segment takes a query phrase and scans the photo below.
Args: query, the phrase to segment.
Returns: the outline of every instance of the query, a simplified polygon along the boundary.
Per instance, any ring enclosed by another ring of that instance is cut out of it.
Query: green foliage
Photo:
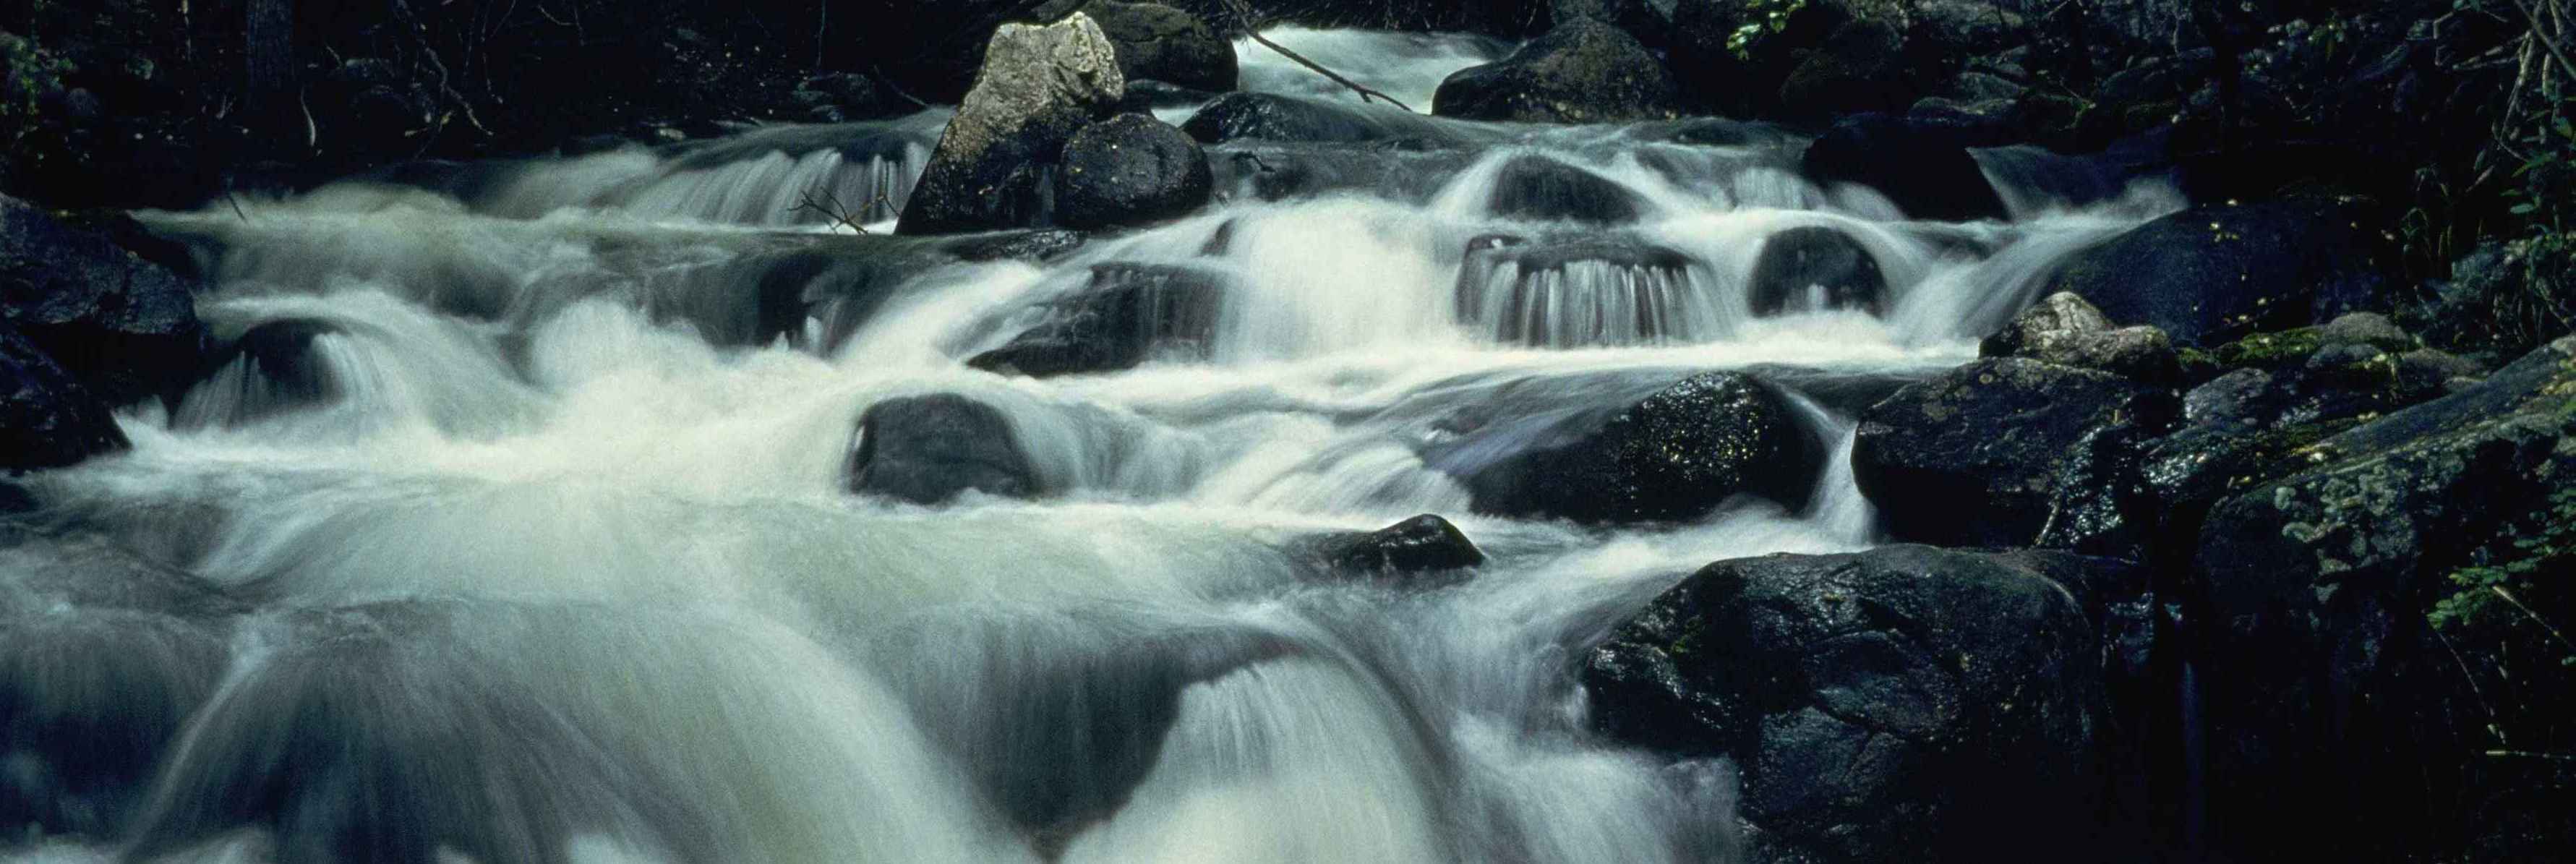
[[[2510,538],[2508,551],[2486,564],[2457,570],[2448,577],[2455,590],[2435,603],[2428,616],[2434,626],[2449,633],[2521,626],[2547,629],[2557,647],[2554,652],[2558,665],[2576,667],[2576,647],[2564,642],[2557,623],[2548,620],[2524,601],[2525,596],[2567,590],[2564,584],[2544,584],[2544,580],[2563,577],[2576,566],[2576,487],[2557,489],[2531,528]]]
[[[5,81],[0,81],[0,128],[13,128],[12,136],[24,136],[33,125],[42,96],[62,88],[61,78],[71,70],[68,64],[41,51],[28,39],[0,32],[0,73],[5,73]]]
[[[1780,33],[1786,30],[1795,14],[1805,9],[1808,0],[1750,0],[1745,6],[1746,19],[1727,38],[1727,50],[1739,60],[1750,60],[1755,50],[1767,36]]]

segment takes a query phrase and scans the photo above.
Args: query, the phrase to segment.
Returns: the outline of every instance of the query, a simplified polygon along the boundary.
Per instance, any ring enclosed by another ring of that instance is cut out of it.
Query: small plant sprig
[[[1786,30],[1793,16],[1807,6],[1807,0],[1751,0],[1745,7],[1747,20],[1734,29],[1727,38],[1727,50],[1739,60],[1750,61],[1755,50],[1766,37]]]

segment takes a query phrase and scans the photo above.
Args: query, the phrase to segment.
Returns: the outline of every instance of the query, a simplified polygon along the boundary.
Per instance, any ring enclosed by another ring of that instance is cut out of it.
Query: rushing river
[[[219,338],[279,347],[233,361],[172,403],[122,413],[132,452],[27,478],[21,543],[0,552],[13,736],[0,773],[30,821],[72,832],[12,841],[31,860],[1630,862],[1724,859],[1732,839],[1729,769],[1611,748],[1589,736],[1573,670],[1590,641],[1701,563],[1734,556],[1861,549],[1873,543],[1870,509],[1837,459],[1802,511],[1749,501],[1688,525],[1621,531],[1482,516],[1434,455],[1459,407],[1531,421],[1625,403],[1699,370],[1762,367],[1812,376],[1924,373],[1958,364],[2072,250],[2177,206],[2154,184],[2073,206],[1989,163],[2015,218],[1967,225],[1908,222],[1874,192],[1801,180],[1794,135],[1719,146],[1679,142],[1659,126],[1528,129],[1413,118],[1473,144],[1396,167],[1378,184],[1270,195],[1217,147],[1220,202],[1196,217],[1090,243],[1053,264],[961,262],[927,241],[826,229],[796,203],[829,192],[886,228],[946,118],[935,111],[891,122],[759,129],[720,142],[346,181],[297,197],[145,216],[156,229],[194,242],[214,286],[198,309]],[[969,368],[1105,265],[1183,265],[1220,274],[1227,288],[1203,350],[1111,374],[1031,379]],[[855,418],[880,399],[956,393],[999,409],[1051,495],[1025,501],[979,495],[929,509],[846,492]],[[1867,250],[1892,287],[1884,308],[1754,316],[1745,285],[1764,238],[1811,225],[1840,229]],[[1327,572],[1300,543],[1321,533],[1374,529],[1421,512],[1449,516],[1488,554],[1471,578],[1427,589]],[[1508,48],[1475,39],[1288,30],[1279,38],[1425,110],[1440,77]],[[1494,216],[1496,175],[1532,155],[1605,177],[1646,203],[1636,224],[1612,230]],[[1461,279],[1478,236],[1601,237],[1666,256],[1647,268],[1595,262]],[[1348,102],[1301,70],[1246,46],[1246,88]],[[1804,402],[1817,435],[1848,444],[1851,408]],[[1528,446],[1506,430],[1479,447]]]

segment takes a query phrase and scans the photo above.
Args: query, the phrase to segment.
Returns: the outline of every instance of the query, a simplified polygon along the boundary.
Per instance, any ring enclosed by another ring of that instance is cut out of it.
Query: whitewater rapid
[[[449,169],[439,184],[362,177],[296,197],[145,217],[197,246],[214,287],[198,308],[220,340],[285,333],[330,384],[318,397],[237,359],[174,402],[121,413],[132,452],[25,479],[43,539],[0,553],[19,618],[172,628],[175,649],[131,653],[102,675],[167,679],[169,736],[135,788],[97,793],[100,836],[32,837],[19,854],[41,860],[414,860],[424,848],[476,861],[1675,861],[1723,859],[1732,842],[1730,767],[1608,748],[1590,736],[1573,671],[1586,644],[1697,566],[1730,556],[1865,549],[1877,539],[1845,458],[1831,459],[1804,511],[1746,500],[1692,524],[1619,530],[1475,515],[1465,488],[1421,455],[1461,406],[1535,419],[1615,406],[1701,370],[1789,367],[1817,374],[1925,375],[1973,357],[1975,336],[2021,307],[2055,260],[2177,205],[2153,182],[2081,207],[2015,186],[2015,219],[1955,226],[1910,222],[1870,190],[1808,184],[1776,148],[1684,145],[1637,130],[1501,130],[1416,195],[1362,188],[1271,201],[1243,186],[1180,222],[1091,242],[1052,264],[957,261],[929,241],[856,234],[794,210],[812,194],[899,206],[945,114],[884,122],[759,130],[713,144]],[[1110,373],[1034,380],[967,367],[1088,285],[1097,265],[1206,267],[1227,285],[1205,350]],[[957,393],[998,409],[1052,496],[1026,502],[975,494],[933,509],[847,493],[855,418],[878,401],[922,393]],[[1497,173],[1525,156],[1556,160],[1625,188],[1649,205],[1619,241],[1669,251],[1680,262],[1651,272],[1568,267],[1539,301],[1512,276],[1462,290],[1463,250],[1480,235],[1577,231],[1490,212]],[[1817,225],[1850,235],[1889,279],[1888,309],[1752,316],[1746,283],[1764,237]],[[1489,556],[1470,579],[1425,590],[1327,572],[1299,544],[1428,512],[1448,516]],[[1508,49],[1482,41],[1287,30],[1277,37],[1426,109],[1439,77]],[[62,599],[27,576],[74,549],[201,577],[223,599],[163,604]],[[1246,45],[1246,87],[1326,100],[1341,96]],[[1661,312],[1583,317],[1526,304],[1651,295]],[[1849,412],[1800,401],[1812,429],[1847,456]],[[1558,323],[1513,341],[1494,337],[1507,316]]]

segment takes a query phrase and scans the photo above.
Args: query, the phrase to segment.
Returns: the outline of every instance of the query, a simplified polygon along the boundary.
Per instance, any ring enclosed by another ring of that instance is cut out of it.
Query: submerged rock
[[[1806,428],[1788,398],[1770,384],[1739,372],[1711,372],[1687,378],[1614,410],[1572,416],[1534,436],[1508,456],[1464,459],[1482,443],[1426,460],[1453,473],[1470,492],[1476,512],[1515,517],[1560,518],[1589,523],[1669,522],[1700,518],[1735,495],[1754,495],[1795,508],[1805,506],[1823,461],[1822,446]],[[1471,412],[1450,418],[1455,433],[1472,436],[1481,417]]]
[[[1227,280],[1222,273],[1204,268],[1170,265],[1106,264],[1095,266],[1086,290],[1051,305],[1048,319],[1000,348],[980,354],[968,361],[975,368],[1041,377],[1116,371],[1132,368],[1159,355],[1202,356],[1213,336]]]
[[[1114,111],[1125,91],[1114,48],[1092,19],[1078,13],[1046,27],[1007,23],[995,32],[986,52],[983,71],[943,133],[921,177],[908,198],[898,227],[902,233],[923,234],[1045,225],[1052,216],[1047,198],[1066,143],[1082,128]]]
[[[1627,33],[1593,18],[1577,18],[1526,44],[1500,62],[1463,69],[1441,82],[1431,107],[1435,115],[1479,120],[1540,123],[1605,123],[1668,118],[1679,115],[1678,88],[1662,63]]]
[[[190,428],[237,425],[244,421],[330,402],[342,396],[344,384],[314,350],[317,338],[341,332],[336,324],[314,319],[279,319],[255,325],[215,352],[204,377],[181,404],[174,418],[175,425]]]
[[[1028,498],[1042,493],[1041,485],[1006,416],[992,406],[953,393],[887,399],[870,407],[861,418],[849,484],[851,491],[925,505],[942,504],[971,489],[999,497]]]
[[[1979,360],[1925,383],[1908,386],[1862,415],[1852,458],[1855,477],[1862,491],[1877,505],[1888,533],[1901,540],[1956,546],[2043,546],[2095,552],[2132,552],[2154,518],[2134,476],[2139,452],[2172,421],[2176,406],[2169,391],[2137,384],[2112,374],[2018,358]]]
[[[1377,531],[1328,538],[1319,544],[1319,556],[1338,572],[1368,575],[1412,575],[1441,573],[1472,568],[1483,563],[1485,556],[1454,524],[1434,514],[1422,514]]]
[[[2053,289],[2082,295],[2115,323],[2155,325],[2183,346],[2218,345],[2253,332],[2318,324],[2377,301],[2393,283],[2390,271],[2381,266],[2386,244],[2357,208],[2337,201],[2295,199],[2243,205],[2198,207],[2149,222],[2075,257],[2055,280]]]
[[[1542,156],[1527,155],[1512,158],[1497,170],[1493,191],[1486,203],[1489,214],[1500,218],[1576,222],[1600,225],[1624,224],[1636,221],[1648,207],[1644,199],[1624,185],[1583,168]]]
[[[1679,756],[1731,758],[1744,768],[1741,818],[1753,828],[1752,861],[1986,860],[1999,857],[2082,858],[2101,854],[2106,829],[2099,811],[2107,790],[2097,762],[2108,743],[2102,643],[2095,621],[2106,605],[2141,594],[2145,580],[2132,565],[2053,552],[1984,553],[1895,545],[1854,555],[1781,555],[1716,562],[1664,593],[1593,651],[1583,673],[1595,728],[1614,741]]]
[[[1197,143],[1177,129],[1141,114],[1125,114],[1085,127],[1065,145],[1063,171],[1056,176],[1058,220],[1065,225],[1081,229],[1143,225],[1187,215],[1207,203],[1212,191],[1213,175],[1205,155]]]
[[[91,456],[124,449],[128,441],[115,423],[110,410],[34,344],[5,323],[0,323],[0,473],[69,466]]]
[[[1202,143],[1211,145],[1241,140],[1253,140],[1288,143],[1345,143],[1404,139],[1445,143],[1451,140],[1450,130],[1430,120],[1392,106],[1359,103],[1351,100],[1329,101],[1266,93],[1244,92],[1228,94],[1204,106],[1180,127]]]
[[[1755,315],[1775,315],[1787,311],[1817,311],[1829,309],[1859,309],[1879,316],[1886,311],[1888,285],[1875,257],[1847,234],[1831,227],[1809,226],[1779,232],[1766,239],[1748,280],[1748,292]]]
[[[25,202],[0,195],[0,317],[98,398],[120,405],[163,393],[192,379],[202,360],[206,337],[194,307],[195,280],[137,256],[108,235],[74,228]]]

